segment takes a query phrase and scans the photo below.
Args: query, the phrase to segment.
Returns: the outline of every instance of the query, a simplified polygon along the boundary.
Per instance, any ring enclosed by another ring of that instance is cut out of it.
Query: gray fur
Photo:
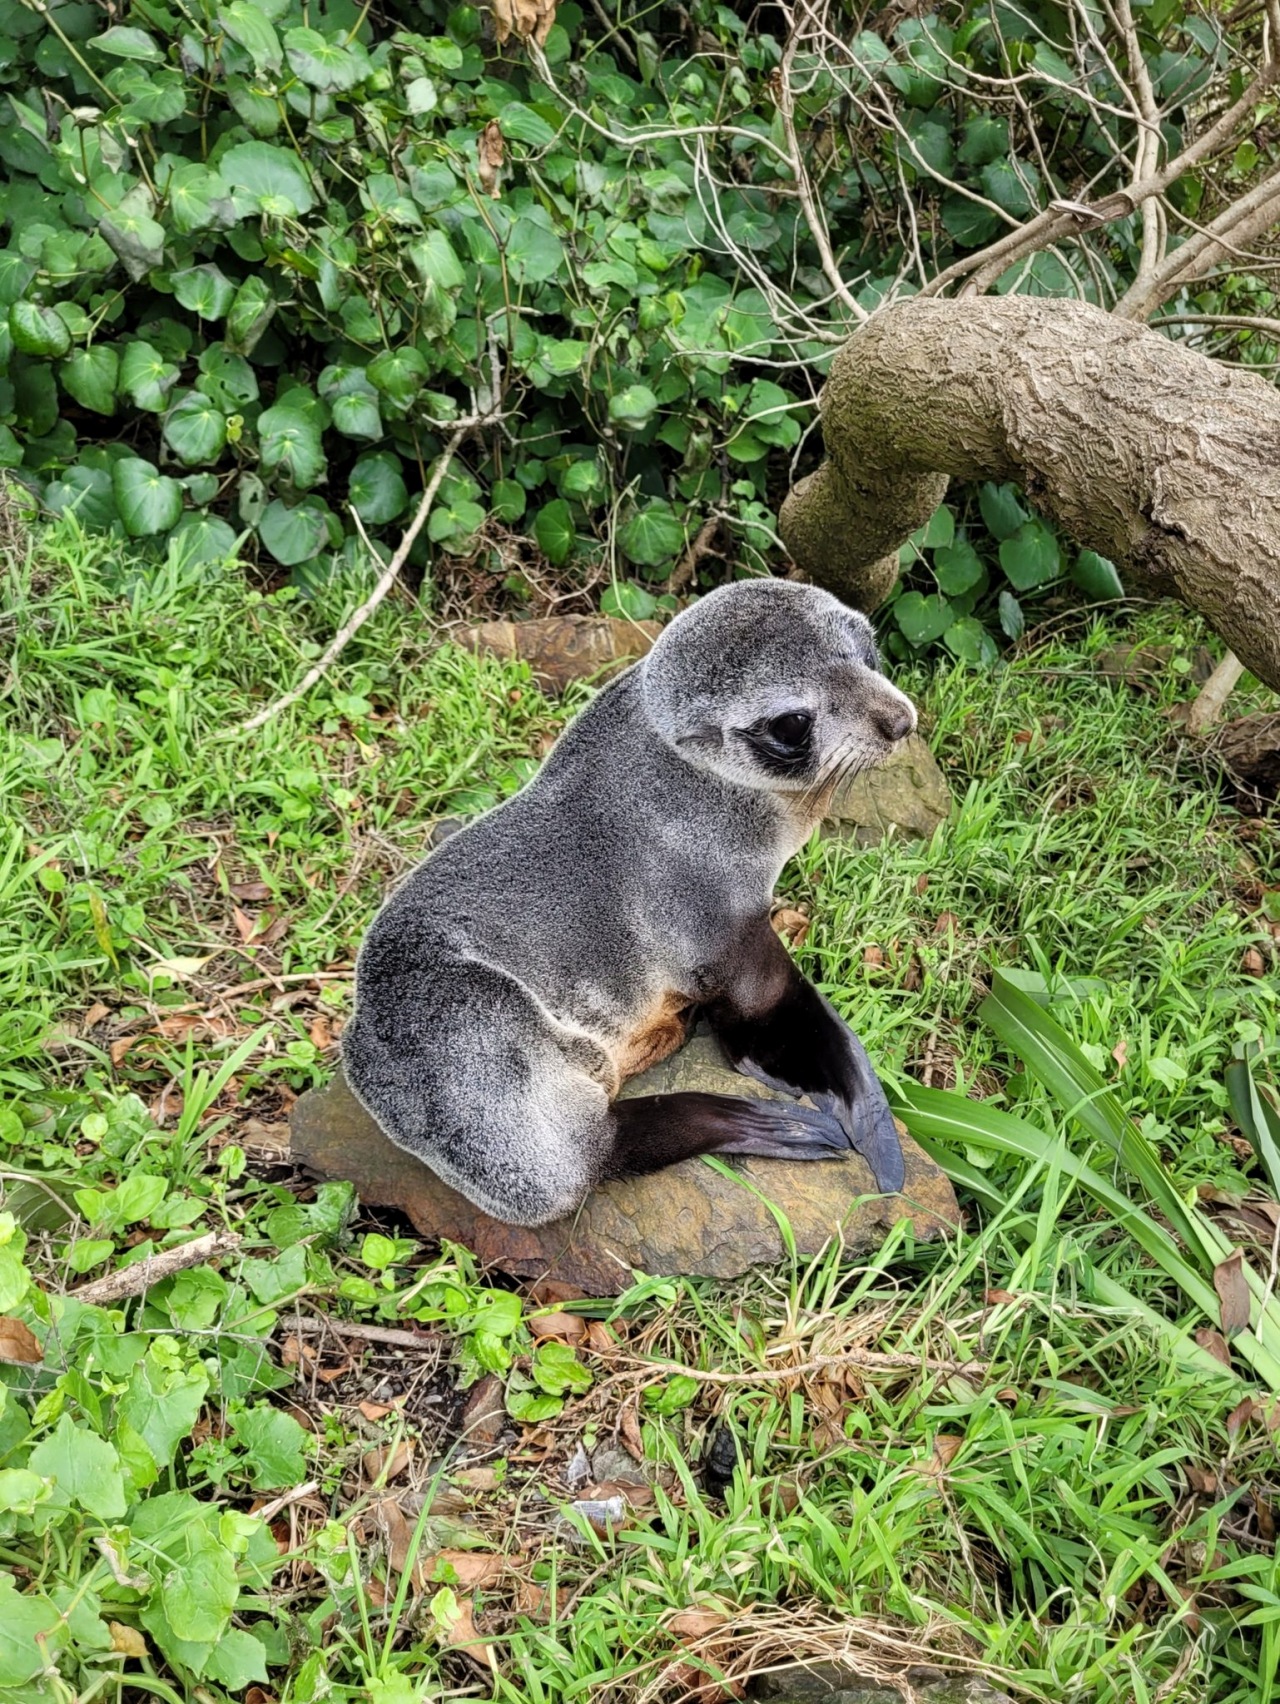
[[[665,629],[647,658],[606,686],[564,732],[536,777],[521,792],[446,841],[415,870],[375,918],[359,955],[355,1012],[343,1038],[344,1065],[352,1089],[389,1137],[484,1210],[511,1223],[538,1224],[573,1211],[608,1171],[620,1048],[666,991],[681,990],[692,1002],[716,995],[707,978],[745,920],[767,914],[776,878],[822,814],[812,792],[821,767],[867,767],[883,759],[903,729],[888,735],[874,720],[915,719],[908,701],[879,674],[869,623],[820,590],[777,580],[753,580],[718,589],[692,605]],[[744,729],[799,708],[813,714],[817,758],[809,773],[778,778],[758,762]]]

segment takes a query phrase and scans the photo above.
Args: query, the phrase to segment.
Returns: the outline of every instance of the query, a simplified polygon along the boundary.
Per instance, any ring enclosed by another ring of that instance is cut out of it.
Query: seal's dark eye
[[[779,716],[771,720],[767,725],[768,734],[779,746],[793,750],[800,748],[806,743],[812,724],[813,717],[808,712],[791,712]]]

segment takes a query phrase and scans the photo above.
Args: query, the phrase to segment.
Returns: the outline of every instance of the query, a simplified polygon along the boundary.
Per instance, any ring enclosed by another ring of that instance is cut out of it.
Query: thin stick
[[[237,1234],[226,1230],[206,1234],[189,1242],[161,1252],[71,1291],[71,1295],[78,1301],[89,1305],[104,1306],[140,1294],[152,1286],[177,1273],[208,1262],[239,1247],[242,1238]]]
[[[1227,651],[1204,684],[1191,706],[1186,723],[1187,732],[1194,736],[1205,736],[1216,722],[1228,699],[1245,670],[1245,666],[1231,651]]]
[[[254,1517],[268,1524],[286,1508],[315,1494],[319,1488],[319,1482],[314,1480],[298,1486],[282,1494],[253,1512]]]
[[[330,1332],[339,1337],[348,1337],[391,1346],[421,1350],[437,1345],[440,1339],[439,1333],[410,1331],[395,1328],[338,1320],[326,1315],[315,1317],[301,1317],[281,1322],[282,1327],[296,1335],[320,1335]]]
[[[976,1360],[960,1361],[913,1354],[898,1354],[859,1349],[850,1349],[833,1355],[821,1355],[794,1365],[733,1373],[694,1368],[671,1362],[648,1361],[635,1357],[632,1364],[657,1376],[683,1375],[704,1383],[723,1385],[734,1385],[779,1380],[842,1367],[856,1367],[871,1371],[934,1372],[949,1374],[980,1374],[988,1371],[988,1363]],[[616,1365],[616,1358],[610,1357],[611,1363]]]
[[[486,415],[467,418],[458,424],[437,461],[414,516],[401,541],[371,593],[339,630],[322,656],[295,688],[242,723],[235,732],[242,735],[261,727],[302,698],[325,674],[354,635],[380,605],[398,576],[427,518],[443,478],[462,440],[469,431],[494,417]]]

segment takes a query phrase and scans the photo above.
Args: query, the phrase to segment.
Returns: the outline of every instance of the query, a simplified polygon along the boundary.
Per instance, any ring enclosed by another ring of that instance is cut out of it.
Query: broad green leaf
[[[562,499],[556,499],[540,507],[534,522],[534,533],[539,547],[553,566],[560,566],[567,562],[575,546],[576,534],[571,511],[567,502]]]
[[[59,376],[63,389],[84,408],[105,416],[114,415],[119,377],[119,358],[114,348],[106,345],[96,345],[90,348],[74,352],[60,367]]]
[[[362,392],[352,392],[335,398],[331,405],[332,421],[335,429],[347,437],[359,440],[373,441],[383,436],[384,429],[379,410],[376,395]]]
[[[936,550],[933,557],[933,567],[939,590],[952,598],[968,591],[979,582],[984,572],[983,565],[973,546],[963,539],[959,539]]]
[[[140,67],[129,67],[128,95],[123,107],[123,117],[127,122],[160,125],[170,123],[186,111],[188,83],[180,72],[166,69],[145,74]]]
[[[258,526],[259,537],[275,560],[285,566],[293,566],[313,559],[329,545],[329,510],[317,499],[309,497],[291,508],[278,499],[269,504]]]
[[[554,143],[556,133],[548,123],[532,108],[518,101],[507,101],[501,107],[500,120],[503,136],[508,141],[515,140],[537,147],[547,147]]]
[[[562,271],[565,261],[565,253],[560,238],[541,221],[527,213],[523,213],[515,220],[508,237],[505,250],[507,263],[513,277],[520,283],[528,284],[548,281]]]
[[[71,337],[65,322],[54,308],[41,306],[29,301],[16,301],[9,307],[8,324],[14,347],[23,354],[48,358],[58,358],[66,355],[71,347]]]
[[[943,196],[941,204],[941,221],[948,234],[963,248],[979,248],[993,240],[1003,227],[997,214],[979,203],[953,192]]]
[[[234,1556],[215,1538],[201,1518],[194,1518],[164,1545],[164,1560],[168,1566],[157,1564],[153,1571],[159,1575],[160,1602],[170,1626],[192,1643],[211,1643],[223,1637],[239,1595]],[[279,1416],[301,1432],[301,1428],[285,1414]]]
[[[749,250],[762,251],[771,247],[781,237],[781,230],[777,222],[763,206],[745,205],[730,213],[725,223],[725,228],[730,239],[739,246]]]
[[[618,530],[618,544],[629,560],[640,566],[656,567],[674,558],[685,545],[685,528],[669,503],[659,500],[651,503],[636,513]]]
[[[253,369],[246,359],[223,344],[212,344],[199,357],[200,376],[196,382],[196,388],[210,397],[228,414],[236,412],[257,401],[259,394],[258,382]]]
[[[186,565],[218,563],[232,559],[236,548],[237,536],[233,528],[220,517],[203,514],[184,516],[167,540],[170,557]]]
[[[395,520],[403,513],[409,501],[399,457],[393,453],[384,451],[361,456],[352,467],[348,488],[348,498],[355,511],[367,525],[381,526]]]
[[[943,643],[956,657],[974,667],[988,667],[997,660],[999,653],[994,640],[985,626],[973,616],[961,616],[948,627],[943,635]]]
[[[901,595],[893,604],[893,614],[899,628],[910,643],[917,646],[926,644],[940,637],[953,622],[954,612],[948,599],[938,594],[926,596],[918,591],[912,590]]]
[[[967,121],[962,128],[962,138],[958,151],[958,159],[966,165],[983,166],[1008,153],[1009,142],[1008,122],[1006,118],[990,114],[982,114]]]
[[[1058,577],[1061,565],[1061,550],[1055,533],[1041,520],[1033,518],[1024,522],[1012,536],[1003,540],[998,551],[1001,566],[1015,590],[1026,591],[1053,581]]]
[[[573,339],[543,338],[538,341],[537,361],[552,374],[559,377],[567,376],[579,370],[589,351],[589,345],[584,341]]]
[[[637,384],[625,388],[611,399],[609,405],[609,418],[617,425],[629,431],[640,431],[650,422],[658,406],[657,398],[653,391],[643,384]]]
[[[182,488],[176,480],[160,474],[152,464],[142,459],[131,458],[117,461],[112,468],[112,484],[117,510],[128,534],[138,539],[166,531],[177,523],[182,513]]]
[[[441,543],[451,550],[463,548],[483,524],[486,517],[484,508],[470,499],[455,495],[447,501],[438,501],[428,521],[428,535],[432,541]]]
[[[163,1472],[170,1467],[179,1444],[188,1437],[198,1417],[209,1388],[209,1376],[201,1369],[178,1369],[167,1364],[167,1358],[152,1351],[133,1368],[127,1389],[117,1402],[117,1418],[132,1427],[150,1452],[158,1469]]]
[[[40,1593],[19,1592],[13,1575],[6,1570],[0,1570],[0,1688],[23,1688],[42,1674],[48,1663],[47,1649],[40,1636],[53,1633],[63,1618],[57,1607]]]
[[[303,82],[323,93],[336,93],[350,91],[366,74],[368,66],[364,56],[338,40],[329,40],[314,28],[298,27],[288,30],[284,38],[285,50],[290,67]]]
[[[1038,211],[1040,178],[1035,168],[1025,161],[1014,162],[1010,157],[993,160],[982,168],[980,176],[983,191],[991,201],[1016,219],[1026,219]]]
[[[422,275],[435,283],[441,290],[450,291],[462,287],[466,281],[466,274],[445,232],[437,228],[428,231],[413,241],[409,248],[410,257]]]
[[[231,147],[218,161],[218,170],[230,187],[237,203],[247,211],[262,211],[285,216],[298,216],[311,211],[315,204],[315,196],[306,170],[296,154],[288,149],[262,141],[251,141]]]
[[[1123,598],[1124,593],[1123,585],[1112,562],[1091,550],[1083,549],[1079,553],[1071,574],[1072,580],[1094,600],[1101,601]]]
[[[248,0],[230,0],[229,4],[219,7],[216,14],[218,23],[225,33],[248,53],[257,71],[279,71],[282,64],[282,54],[280,42],[272,23],[262,8]]]
[[[636,621],[649,619],[656,614],[658,607],[657,599],[651,591],[630,580],[620,580],[613,583],[604,590],[600,604],[602,613],[619,618]]]
[[[176,167],[165,181],[164,188],[174,229],[183,235],[207,229],[226,229],[235,223],[238,217],[231,196],[230,189],[220,174],[197,162],[186,162]]]
[[[427,375],[427,362],[421,353],[410,344],[402,348],[385,350],[372,360],[366,370],[369,380],[381,393],[400,404],[408,404],[421,388]]]
[[[527,494],[520,482],[510,479],[501,479],[494,482],[490,492],[490,501],[493,514],[499,520],[509,524],[517,523],[524,515],[527,504]]]
[[[127,199],[111,213],[103,215],[99,222],[98,230],[134,282],[140,282],[149,272],[163,263],[165,244],[165,230],[141,204],[129,205]]]
[[[122,1519],[126,1510],[124,1479],[116,1449],[88,1428],[77,1426],[65,1412],[53,1432],[36,1446],[27,1462],[31,1472],[56,1481],[56,1494],[60,1500],[76,1504],[105,1522]]]
[[[1000,485],[985,483],[979,488],[979,505],[983,520],[992,536],[1001,541],[1011,537],[1029,518],[1027,512],[1018,500],[1014,486],[1008,484]]]
[[[265,476],[283,478],[301,490],[307,490],[319,483],[326,471],[327,463],[318,422],[308,414],[286,403],[269,408],[260,416],[258,424],[260,465]]]
[[[258,1637],[243,1629],[229,1628],[218,1640],[203,1670],[203,1677],[218,1683],[234,1694],[239,1694],[254,1683],[265,1685],[268,1681],[266,1648]]]
[[[47,486],[44,495],[44,506],[55,514],[73,512],[88,530],[105,530],[118,520],[118,515],[111,474],[107,469],[73,465],[65,470],[60,478]]]
[[[1025,616],[1019,601],[1006,589],[1001,589],[998,601],[998,611],[1001,628],[1009,639],[1016,640],[1021,637],[1025,629]]]
[[[113,26],[92,40],[89,45],[96,50],[114,57],[157,64],[163,62],[164,55],[152,36],[142,29],[124,26]]]
[[[232,1429],[234,1442],[245,1452],[241,1467],[255,1490],[268,1491],[292,1487],[305,1477],[305,1451],[309,1435],[292,1416],[266,1403],[258,1403],[249,1408],[235,1420]]]
[[[176,298],[182,306],[196,313],[204,320],[222,319],[230,308],[236,293],[236,287],[215,264],[209,263],[171,273],[170,281]]]
[[[190,391],[176,404],[166,417],[163,430],[164,440],[185,466],[202,466],[216,461],[227,444],[227,420],[221,409],[208,397],[196,391]]]

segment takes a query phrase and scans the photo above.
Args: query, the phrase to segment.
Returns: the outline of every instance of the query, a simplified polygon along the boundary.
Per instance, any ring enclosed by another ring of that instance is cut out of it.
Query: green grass
[[[256,1685],[289,1704],[332,1696],[398,1704],[447,1691],[534,1701],[732,1696],[709,1675],[846,1650],[890,1676],[930,1656],[975,1666],[1032,1699],[1268,1704],[1276,1695],[1280,1593],[1271,1514],[1280,1486],[1260,1385],[1238,1351],[1230,1371],[1197,1363],[1186,1339],[1206,1318],[1082,1180],[1082,1163],[1138,1207],[1153,1203],[1112,1147],[977,1015],[995,970],[1040,974],[1061,1024],[1159,1157],[1175,1193],[1254,1248],[1232,1202],[1270,1190],[1233,1136],[1224,1071],[1238,1052],[1276,1059],[1275,947],[1256,906],[1280,881],[1276,827],[1239,821],[1166,713],[1188,690],[1181,666],[1149,694],[1101,680],[1093,659],[1118,633],[1083,616],[989,676],[957,671],[914,683],[959,808],[934,841],[867,849],[814,841],[785,874],[783,892],[813,918],[800,958],[854,1022],[904,1105],[959,1086],[971,1136],[937,1140],[964,1186],[966,1228],[944,1245],[913,1246],[904,1230],[854,1268],[830,1255],[726,1284],[644,1279],[617,1304],[576,1304],[596,1325],[588,1343],[534,1345],[531,1297],[489,1285],[464,1250],[423,1248],[400,1223],[362,1216],[344,1186],[303,1187],[275,1149],[291,1099],[330,1071],[357,942],[388,879],[419,855],[431,819],[491,802],[520,784],[571,707],[544,701],[523,670],[445,648],[407,603],[384,611],[304,703],[249,737],[237,724],[298,679],[344,610],[253,593],[236,574],[141,573],[64,525],[9,575],[0,608],[0,1312],[33,1330],[44,1359],[0,1369],[0,1701],[224,1698]],[[568,1529],[567,1462],[612,1440],[641,1434],[655,1491],[609,1539]],[[88,1305],[67,1292],[128,1262],[212,1230],[241,1237],[232,1252],[115,1306]],[[523,1442],[504,1460],[455,1453],[457,1386],[488,1370],[502,1375]],[[323,1313],[429,1332],[420,1351],[327,1342],[296,1326]],[[711,1433],[727,1424],[742,1458],[725,1504],[708,1497],[699,1470]],[[1200,631],[1165,606],[1122,629],[1190,656]],[[412,1467],[388,1487],[360,1467],[366,1450],[412,1440]],[[983,1137],[987,1108],[1016,1116],[1033,1136],[1017,1155]],[[461,1605],[491,1645],[492,1671],[450,1648]],[[265,1527],[252,1508],[313,1480],[316,1488]],[[431,1560],[417,1595],[399,1570],[408,1538]],[[382,1506],[413,1483],[425,1496],[397,1516]],[[457,1552],[491,1557],[478,1587]]]

